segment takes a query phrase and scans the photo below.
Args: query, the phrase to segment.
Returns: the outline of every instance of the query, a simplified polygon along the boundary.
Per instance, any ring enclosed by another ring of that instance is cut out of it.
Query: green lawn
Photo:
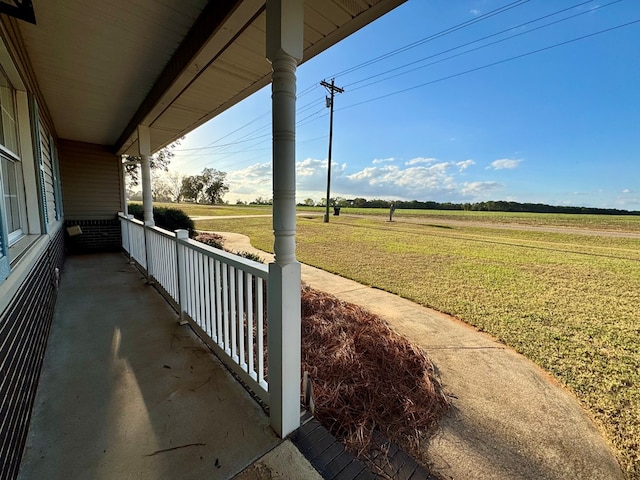
[[[170,203],[154,202],[154,206],[159,207],[179,208],[190,216],[226,216],[249,215],[259,215],[263,214],[267,215],[271,214],[271,205],[253,205],[249,206],[241,205],[216,205],[185,203]],[[134,203],[142,203],[140,202],[131,202]]]
[[[612,215],[539,214],[535,213],[497,212],[430,210],[421,210],[400,209],[395,212],[394,221],[401,223],[434,223],[450,221],[478,222],[505,225],[511,224],[517,225],[559,227],[640,233],[640,216]],[[271,205],[215,205],[184,203],[161,203],[155,202],[155,206],[180,208],[191,216],[226,216],[249,215],[270,215],[272,211]],[[388,209],[364,208],[356,208],[346,207],[341,209],[341,217],[353,215],[375,217],[388,219],[389,213]],[[324,207],[315,207],[297,206],[298,213],[322,214],[326,211]],[[333,208],[329,211],[333,215]]]
[[[536,214],[493,214],[485,212],[417,212],[423,216],[404,223],[402,214],[392,223],[384,221],[384,211],[378,211],[379,216],[352,217],[341,215],[324,224],[321,217],[299,217],[297,242],[300,261],[397,294],[422,304],[453,315],[493,335],[542,366],[576,394],[613,445],[629,478],[640,478],[640,239],[554,233],[438,223],[438,215],[485,222],[515,223],[638,232],[638,217],[579,216]],[[257,248],[272,252],[271,218],[246,218],[196,222],[197,229],[240,232],[249,235]]]
[[[483,222],[489,223],[560,227],[568,226],[574,228],[623,231],[640,233],[640,215],[585,215],[563,214],[549,214],[506,212],[496,212],[433,210],[421,210],[399,209],[394,212],[394,220],[399,222],[431,219],[435,222],[442,220]],[[388,219],[389,209],[359,208],[341,208],[341,215],[357,215],[380,216]],[[325,212],[324,207],[298,207],[298,212]]]

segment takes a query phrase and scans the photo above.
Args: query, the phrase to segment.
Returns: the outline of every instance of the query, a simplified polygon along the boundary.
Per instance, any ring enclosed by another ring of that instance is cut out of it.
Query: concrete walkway
[[[229,479],[254,462],[253,469],[265,475],[252,477],[266,479],[321,478],[291,442],[278,439],[269,426],[269,420],[258,405],[199,340],[188,326],[178,326],[176,314],[154,288],[146,284],[140,272],[120,254],[69,256],[66,261],[19,478],[37,480],[91,479],[96,480]]]
[[[441,431],[431,442],[425,454],[433,473],[454,480],[563,479],[615,480],[624,478],[621,470],[609,447],[575,398],[532,362],[492,338],[451,317],[423,307],[394,295],[368,287],[303,264],[301,277],[313,288],[332,294],[345,301],[357,304],[382,317],[398,332],[425,350],[438,369],[443,383],[453,402],[453,411],[443,423]],[[239,234],[217,232],[225,237],[225,247],[231,250],[256,252],[266,261],[271,261],[273,257],[252,247],[247,237]]]

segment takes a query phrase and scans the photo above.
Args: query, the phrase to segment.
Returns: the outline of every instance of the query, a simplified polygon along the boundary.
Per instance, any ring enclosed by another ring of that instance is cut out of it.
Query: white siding
[[[122,167],[118,157],[111,152],[104,146],[65,140],[61,140],[59,147],[60,172],[62,179],[63,202],[65,207],[65,220],[98,220],[115,219],[118,212],[123,210],[122,200],[123,196],[120,181],[120,171]]]

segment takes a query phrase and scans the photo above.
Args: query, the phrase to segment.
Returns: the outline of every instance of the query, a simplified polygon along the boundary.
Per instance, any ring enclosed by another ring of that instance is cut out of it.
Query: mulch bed
[[[358,306],[344,302],[331,295],[304,286],[302,292],[302,358],[303,370],[308,371],[312,380],[316,407],[315,416],[333,435],[342,440],[351,452],[365,459],[374,446],[372,440],[376,430],[412,454],[417,455],[421,444],[436,432],[439,421],[449,409],[449,403],[432,364],[424,352],[393,331],[382,319]]]

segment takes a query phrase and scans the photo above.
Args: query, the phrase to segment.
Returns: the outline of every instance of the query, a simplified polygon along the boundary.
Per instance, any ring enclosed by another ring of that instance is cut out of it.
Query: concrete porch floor
[[[142,274],[119,253],[68,257],[65,264],[51,334],[47,348],[19,479],[173,479],[229,479],[270,451],[267,458],[278,457],[301,478],[321,478],[289,441],[283,442],[272,432],[267,415],[199,340],[188,326],[178,326],[176,313],[153,288],[142,281]]]

